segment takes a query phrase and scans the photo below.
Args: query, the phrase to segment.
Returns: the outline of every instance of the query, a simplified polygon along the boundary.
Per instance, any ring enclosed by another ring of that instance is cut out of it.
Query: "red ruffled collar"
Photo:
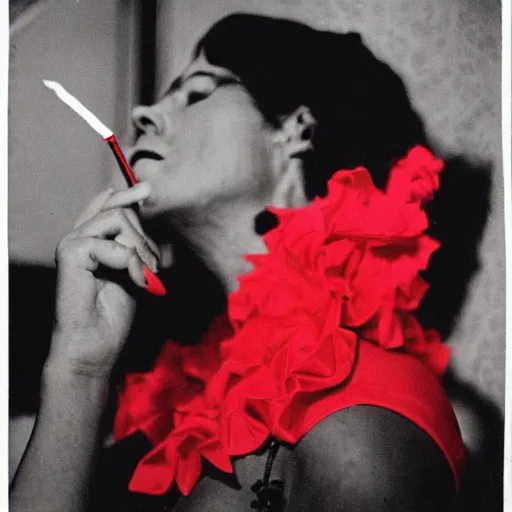
[[[423,208],[438,186],[443,163],[418,145],[392,168],[386,191],[377,190],[366,169],[340,170],[329,180],[327,197],[316,199],[302,209],[270,209],[278,217],[279,225],[263,237],[269,254],[247,256],[255,269],[240,278],[240,289],[228,297],[228,316],[216,319],[198,346],[184,347],[170,341],[165,345],[151,373],[128,375],[125,388],[121,393],[113,434],[117,440],[141,429],[153,443],[153,449],[140,461],[130,482],[130,490],[151,494],[163,494],[175,482],[183,494],[189,494],[200,475],[202,457],[223,471],[232,472],[231,456],[248,454],[260,447],[270,435],[289,443],[296,443],[302,434],[297,427],[310,402],[347,380],[353,368],[358,340],[367,340],[387,349],[404,350],[421,358],[436,374],[442,374],[448,363],[449,351],[435,330],[424,331],[413,314],[428,286],[417,273],[425,269],[432,253],[440,245],[424,233],[429,223]]]

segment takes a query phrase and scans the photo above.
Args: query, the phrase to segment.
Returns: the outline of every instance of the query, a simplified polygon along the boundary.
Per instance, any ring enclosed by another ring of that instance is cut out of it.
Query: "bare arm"
[[[107,394],[109,377],[129,332],[135,308],[134,299],[123,286],[95,272],[102,266],[127,272],[136,285],[145,288],[144,266],[156,271],[158,248],[144,234],[135,213],[128,206],[147,197],[150,192],[147,185],[140,184],[130,189],[115,193],[111,188],[94,198],[75,224],[75,229],[61,240],[56,252],[57,276],[56,320],[49,356],[44,369],[41,385],[40,407],[32,435],[11,487],[10,509],[16,512],[80,512],[87,509],[87,498],[98,446],[98,436]]]
[[[30,510],[35,512],[46,511],[79,512],[86,509],[89,483],[93,468],[98,445],[98,431],[105,401],[107,381],[84,376],[80,378],[75,375],[56,372],[49,366],[45,368],[41,389],[41,406],[29,444],[12,483],[10,501],[10,508],[13,512]]]

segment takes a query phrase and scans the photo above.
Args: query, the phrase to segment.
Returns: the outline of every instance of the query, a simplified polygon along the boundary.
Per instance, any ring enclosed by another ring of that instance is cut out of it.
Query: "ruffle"
[[[139,463],[130,482],[130,490],[150,494],[163,494],[175,482],[182,493],[188,495],[199,477],[202,457],[226,473],[234,471],[229,457],[251,453],[263,444],[269,435],[294,445],[305,433],[301,421],[311,404],[347,381],[354,367],[358,341],[365,340],[388,350],[407,351],[422,360],[435,374],[442,375],[448,363],[449,351],[435,330],[424,331],[413,314],[429,285],[417,274],[426,268],[430,257],[440,244],[424,233],[428,225],[424,207],[438,187],[443,162],[418,145],[392,167],[386,191],[376,189],[366,169],[340,170],[329,179],[327,195],[300,209],[269,209],[278,217],[278,226],[263,237],[269,254],[247,256],[254,269],[239,278],[240,288],[229,296],[227,316],[216,319],[197,347],[183,347],[169,340],[150,373],[129,375],[120,396],[114,431],[115,438],[119,439],[141,429],[155,446]]]

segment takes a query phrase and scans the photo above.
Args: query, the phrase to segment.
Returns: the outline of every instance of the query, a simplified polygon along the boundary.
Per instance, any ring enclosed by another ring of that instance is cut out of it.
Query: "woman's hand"
[[[62,372],[103,379],[108,377],[129,333],[135,309],[135,301],[122,285],[105,277],[106,273],[97,272],[100,267],[126,271],[133,283],[142,288],[146,286],[144,275],[144,264],[156,274],[159,254],[158,248],[144,233],[137,215],[130,206],[147,198],[151,192],[149,184],[142,182],[129,189],[117,192],[112,189],[107,189],[94,198],[78,219],[72,232],[63,237],[56,250],[57,278],[56,320],[50,353],[46,366],[53,372]]]

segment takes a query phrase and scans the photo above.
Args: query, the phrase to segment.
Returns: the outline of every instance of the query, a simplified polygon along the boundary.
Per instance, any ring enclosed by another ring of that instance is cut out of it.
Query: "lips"
[[[131,156],[130,161],[130,166],[133,168],[138,161],[142,159],[150,159],[154,160],[159,161],[163,160],[163,157],[159,154],[153,151],[149,150],[138,150]]]

